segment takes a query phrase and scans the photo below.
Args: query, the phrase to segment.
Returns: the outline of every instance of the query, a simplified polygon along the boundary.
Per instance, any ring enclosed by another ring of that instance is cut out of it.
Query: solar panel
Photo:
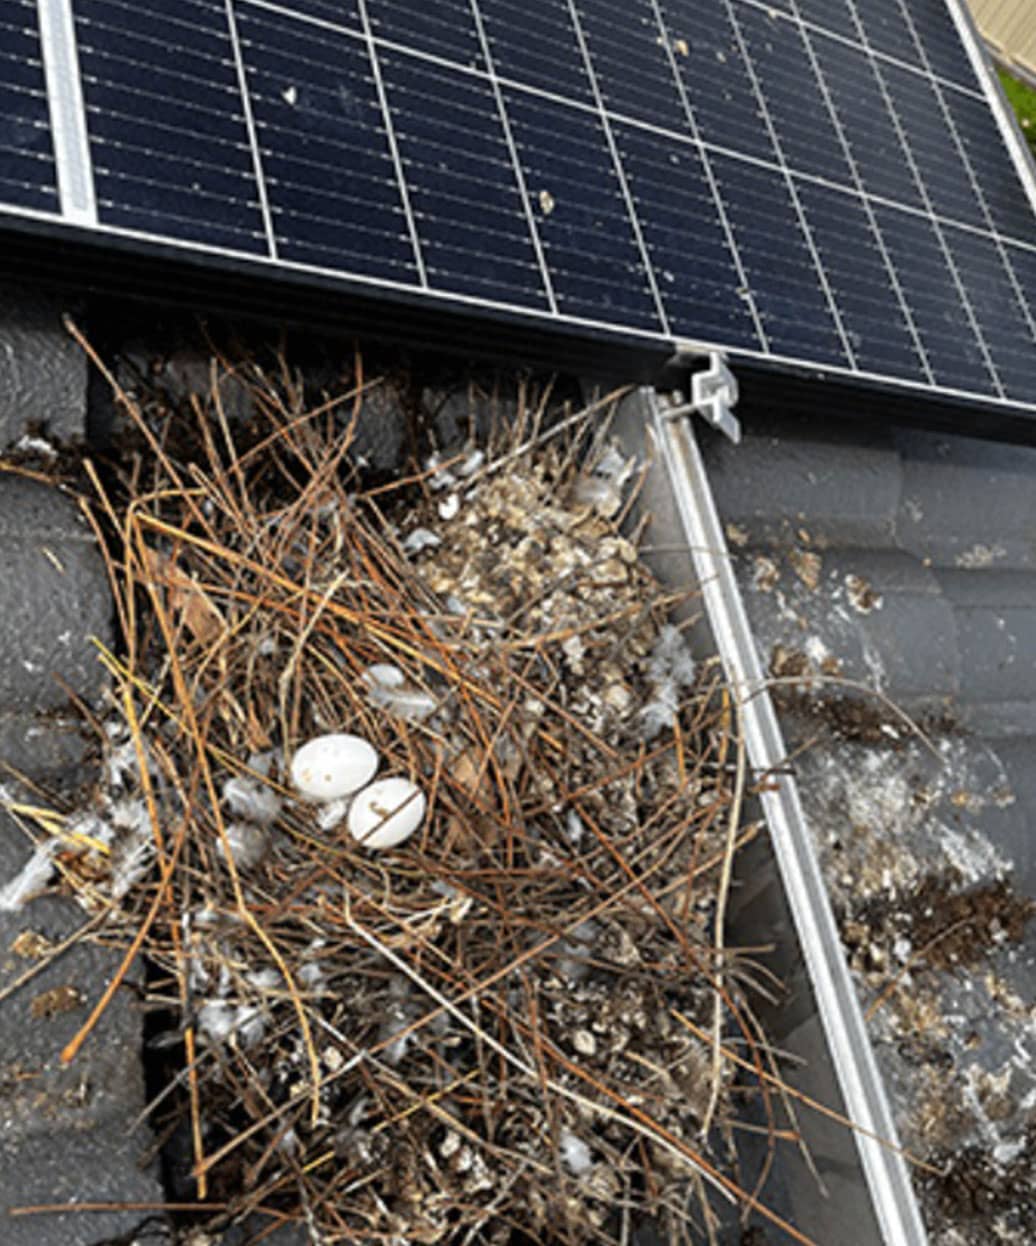
[[[657,354],[679,341],[726,351],[732,359],[1028,414],[1036,411],[1036,185],[1002,116],[959,0],[286,0],[9,0],[0,29],[4,114],[0,140],[0,217],[9,231],[49,229],[80,244],[189,258],[191,264],[338,288],[431,316],[498,323]]]

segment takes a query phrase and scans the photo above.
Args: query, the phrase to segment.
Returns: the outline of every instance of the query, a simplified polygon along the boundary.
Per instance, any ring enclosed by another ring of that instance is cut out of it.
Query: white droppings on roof
[[[991,567],[998,561],[1003,559],[1008,555],[1006,550],[1001,544],[989,545],[978,543],[957,555],[955,565],[963,569],[983,569]]]

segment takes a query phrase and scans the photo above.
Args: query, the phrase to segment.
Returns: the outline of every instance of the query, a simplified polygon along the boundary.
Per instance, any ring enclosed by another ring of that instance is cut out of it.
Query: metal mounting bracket
[[[686,415],[697,413],[736,444],[741,441],[741,425],[733,411],[739,396],[737,380],[727,365],[725,355],[718,350],[700,351],[680,350],[673,362],[680,367],[689,369],[690,397],[689,402],[682,392],[670,396],[671,405],[666,411],[667,418],[673,419]],[[707,360],[708,367],[695,369],[694,364],[703,359]]]

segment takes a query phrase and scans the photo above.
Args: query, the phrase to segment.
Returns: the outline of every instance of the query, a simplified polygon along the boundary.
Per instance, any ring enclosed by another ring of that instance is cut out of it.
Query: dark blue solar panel
[[[529,227],[527,206],[522,200],[493,92],[482,79],[464,77],[400,54],[384,53],[381,58],[392,116],[431,287],[546,310],[548,302]]]
[[[808,356],[833,365],[849,364],[806,236],[783,174],[722,156],[713,163],[727,206],[742,262],[763,321],[771,352],[784,353],[793,341],[809,341]]]
[[[702,0],[692,6],[671,3],[666,7],[668,35],[681,50],[675,59],[679,74],[693,106],[703,139],[708,143],[772,163],[777,156],[765,124],[762,101],[754,90],[750,71],[742,51],[738,29],[731,15],[731,6],[724,0]]]
[[[947,159],[947,145],[953,146],[955,139],[942,104],[942,92],[935,82],[916,72],[889,63],[882,68],[882,74],[891,100],[905,130],[911,136],[911,151],[933,211],[948,218],[986,229],[990,223],[983,201],[976,193],[975,181],[961,162]]]
[[[813,45],[849,145],[865,191],[875,196],[920,208],[924,206],[921,190],[911,170],[908,156],[889,110],[880,75],[883,70],[865,52],[828,37],[815,37]]]
[[[645,240],[668,317],[687,336],[720,339],[737,346],[758,349],[762,344],[751,319],[746,290],[742,289],[731,247],[717,211],[700,152],[690,143],[659,144],[652,135],[634,126],[619,127],[617,140],[637,211],[645,226]],[[688,243],[688,221],[693,220],[693,243]]]
[[[498,75],[556,95],[563,99],[593,105],[594,97],[567,6],[554,0],[479,0],[491,53]]]
[[[435,0],[434,4],[426,0],[367,0],[367,9],[373,34],[403,43],[409,48],[449,60],[460,66],[485,69],[485,61],[468,0]]]
[[[1016,238],[1032,238],[1034,234],[1033,213],[1016,179],[1010,176],[1010,162],[1004,141],[984,100],[949,88],[943,94],[954,131],[958,137],[987,207],[994,230]]]
[[[683,338],[778,364],[854,374],[1036,408],[1036,344],[1029,307],[1036,305],[1036,230],[1027,190],[947,0],[246,0],[71,0],[44,5],[9,0],[0,23],[0,203],[9,229],[19,213],[40,209],[102,241],[112,231],[131,236],[138,250],[170,243],[210,264],[285,273],[418,304],[662,349]],[[74,14],[73,36],[54,17]]]
[[[278,0],[274,4],[253,6],[306,18],[311,18],[328,26],[332,26],[358,32],[362,32],[362,24],[357,0]],[[244,10],[245,6],[236,6],[239,16]]]
[[[873,218],[857,198],[819,186],[804,186],[800,192],[805,213],[858,368],[923,383],[927,378],[901,294],[896,288],[894,272]]]
[[[859,32],[854,16],[855,0],[794,0],[794,8],[803,21],[816,25],[827,31],[840,35],[855,42],[859,42]]]
[[[1032,369],[1034,340],[1032,324],[1020,302],[1006,267],[1004,254],[993,240],[976,232],[948,226],[944,228],[944,237],[980,325],[989,328],[983,339],[1008,397],[1021,398],[1032,389],[1033,380]],[[1012,325],[1012,332],[997,331],[997,326]]]
[[[672,59],[682,54],[674,48],[667,49],[650,4],[632,5],[614,0],[595,6],[583,16],[593,66],[606,107],[617,113],[681,133],[686,133],[687,119],[684,104],[671,69]]]
[[[100,222],[263,255],[266,248],[256,182],[223,4],[216,0],[80,0],[74,7]]]
[[[922,33],[924,57],[932,72],[950,81],[975,90],[975,75],[968,55],[944,0],[909,0],[911,17],[916,31]]]
[[[931,223],[922,215],[878,207],[876,211],[882,235],[892,256],[934,377],[938,384],[965,391],[989,391],[995,388],[995,379],[991,374],[980,343],[963,302],[938,236]]]
[[[739,19],[745,42],[756,74],[760,82],[767,109],[778,133],[782,155],[790,168],[841,183],[851,183],[852,177],[843,142],[835,126],[830,123],[830,108],[810,53],[810,35],[800,26],[769,11],[746,8]]]
[[[857,12],[864,39],[870,47],[891,57],[912,64],[917,64],[921,54],[914,35],[914,27],[899,0],[869,0],[857,4]]]
[[[407,282],[418,280],[415,257],[366,44],[343,33],[307,26],[264,11],[243,8],[239,20],[242,48],[277,251],[282,258],[319,266],[342,264],[359,274]]]
[[[559,310],[578,317],[596,317],[602,309],[637,328],[657,332],[661,327],[643,258],[638,249],[633,226],[600,122],[591,114],[518,93],[508,93],[507,102],[527,186],[534,201],[537,226],[551,274]]]
[[[59,210],[46,87],[41,59],[40,41],[35,18],[36,5],[29,0],[6,4],[0,23],[0,199],[14,206],[47,211]]]

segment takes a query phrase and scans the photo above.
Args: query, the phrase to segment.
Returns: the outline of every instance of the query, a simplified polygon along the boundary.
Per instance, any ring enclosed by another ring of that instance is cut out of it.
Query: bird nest
[[[304,1222],[314,1243],[625,1243],[647,1218],[669,1242],[705,1241],[737,1201],[733,1080],[738,1067],[756,1071],[756,1093],[769,1096],[766,1048],[739,989],[739,964],[719,938],[734,849],[757,829],[742,818],[745,773],[735,714],[715,662],[695,663],[672,616],[689,598],[663,590],[644,567],[628,519],[640,469],[608,440],[609,401],[575,413],[522,386],[511,418],[450,454],[429,444],[396,479],[378,481],[350,453],[366,405],[385,382],[356,380],[315,402],[288,367],[237,366],[252,414],[231,421],[214,383],[210,397],[174,411],[159,393],[117,394],[129,425],[119,464],[86,505],[107,553],[121,634],[120,650],[101,654],[111,673],[110,713],[99,723],[104,775],[89,804],[64,819],[59,865],[86,905],[108,910],[107,928],[147,962],[152,1041],[167,1078],[149,1113],[159,1141],[187,1155],[178,1196],[197,1205],[182,1231],[187,1242],[257,1213]],[[301,743],[328,731],[360,735],[378,750],[381,774],[406,777],[421,788],[428,807],[417,833],[397,848],[378,852],[348,834],[344,807],[307,802],[290,783],[290,760]]]

